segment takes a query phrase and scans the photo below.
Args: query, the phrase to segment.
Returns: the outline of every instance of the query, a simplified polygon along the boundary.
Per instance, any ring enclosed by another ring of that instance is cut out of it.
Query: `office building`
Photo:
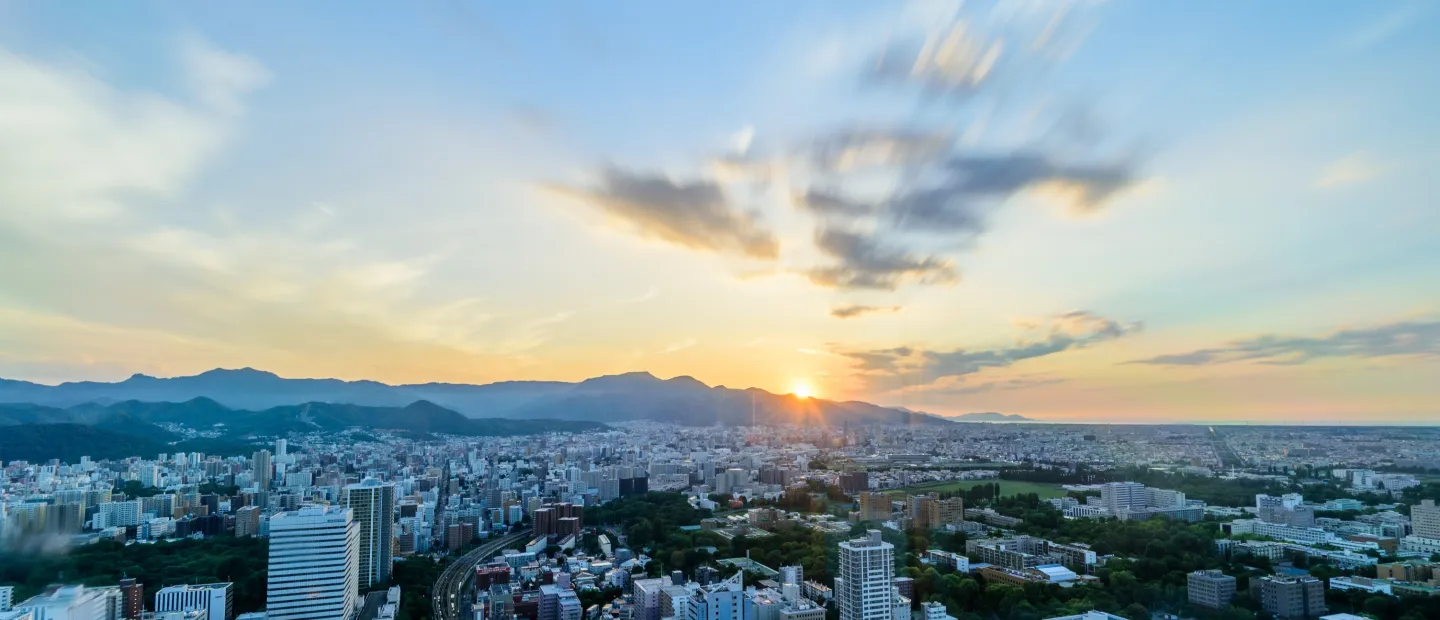
[[[1412,535],[1418,538],[1433,540],[1440,540],[1440,508],[1434,500],[1426,499],[1419,504],[1411,506]]]
[[[1325,592],[1324,583],[1319,579],[1308,576],[1293,577],[1277,575],[1250,579],[1251,596],[1258,596],[1263,610],[1281,619],[1302,618],[1318,616],[1325,612]]]
[[[1187,579],[1188,599],[1191,604],[1214,609],[1226,608],[1234,597],[1236,590],[1236,579],[1218,570],[1205,570],[1190,573]]]
[[[120,618],[128,620],[139,618],[144,609],[143,584],[132,578],[122,578],[119,583],[121,598]]]
[[[835,580],[834,594],[839,606],[841,620],[891,620],[893,609],[894,546],[882,541],[880,530],[869,530],[867,537],[843,542],[839,544],[839,573]]]
[[[342,507],[307,507],[294,512],[282,513],[271,518],[267,589],[267,615],[272,620],[350,620],[358,610],[359,523],[354,520],[352,511]]]
[[[1113,514],[1119,514],[1124,511],[1145,509],[1147,500],[1146,488],[1143,484],[1132,482],[1112,482],[1101,485],[1101,504]]]
[[[393,557],[395,488],[393,484],[383,483],[373,478],[366,478],[361,483],[344,486],[341,503],[352,511],[354,520],[359,523],[359,588],[366,591],[376,585],[389,584]]]
[[[154,609],[155,613],[204,611],[204,620],[233,620],[233,588],[230,582],[199,585],[179,585],[163,588],[156,593]]]

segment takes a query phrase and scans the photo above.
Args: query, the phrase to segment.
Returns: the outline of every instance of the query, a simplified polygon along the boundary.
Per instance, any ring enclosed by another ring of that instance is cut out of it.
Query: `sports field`
[[[999,483],[1002,496],[1019,494],[1036,493],[1042,499],[1064,497],[1066,492],[1060,485],[1019,481],[1011,481],[996,479],[984,479],[980,480],[966,480],[937,482],[911,486],[897,489],[908,493],[953,492],[967,490],[979,484]]]

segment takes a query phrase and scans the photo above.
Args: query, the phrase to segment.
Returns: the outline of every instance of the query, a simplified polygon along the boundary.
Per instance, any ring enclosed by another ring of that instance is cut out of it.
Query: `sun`
[[[792,385],[790,392],[798,398],[807,399],[814,397],[815,393],[812,387],[807,383],[803,381],[798,381]]]

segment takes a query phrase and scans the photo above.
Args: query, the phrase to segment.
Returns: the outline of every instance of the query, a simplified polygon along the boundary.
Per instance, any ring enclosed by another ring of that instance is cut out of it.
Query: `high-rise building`
[[[869,489],[869,481],[868,472],[860,471],[854,472],[844,472],[839,475],[839,481],[842,491],[849,494],[858,493]]]
[[[265,450],[260,450],[253,454],[251,463],[254,476],[255,486],[262,491],[269,491],[271,480],[273,476],[273,466],[270,452]]]
[[[938,498],[927,495],[919,495],[909,497],[911,523],[913,528],[922,529],[932,529],[940,526],[940,507]]]
[[[1418,504],[1411,507],[1412,534],[1416,537],[1433,540],[1440,540],[1440,508],[1434,500],[1427,499]]]
[[[42,593],[15,605],[14,611],[27,614],[36,620],[110,620],[118,615],[122,607],[120,589],[116,587],[92,588],[81,585],[66,585],[62,586],[52,586]]]
[[[387,584],[390,580],[393,556],[395,486],[391,483],[383,483],[373,478],[366,478],[361,483],[344,486],[341,503],[352,510],[354,519],[360,524],[359,557],[359,588],[367,590],[373,586]]]
[[[669,584],[666,579],[658,578],[651,579],[635,579],[632,583],[632,597],[634,601],[634,620],[658,620],[660,616],[660,591]],[[539,620],[547,620],[543,618]]]
[[[12,609],[14,602],[14,586],[0,586],[0,611],[9,611]]]
[[[144,610],[143,585],[133,578],[122,578],[119,583],[121,595],[121,601],[120,618],[128,620],[138,619]]]
[[[360,525],[349,508],[316,506],[279,514],[269,519],[270,529],[267,594],[267,617],[273,620],[348,620],[358,611],[359,551]]]
[[[1218,570],[1204,570],[1190,573],[1187,579],[1188,600],[1192,604],[1214,609],[1226,608],[1234,597],[1236,590],[1236,579]]]
[[[959,524],[963,522],[964,518],[964,500],[959,496],[939,501],[939,507],[940,525],[946,525]]]
[[[233,620],[233,588],[230,582],[199,585],[177,585],[164,588],[156,593],[154,610],[157,614],[165,612],[184,612],[203,611],[205,620]]]
[[[1101,485],[1101,504],[1113,514],[1119,514],[1123,511],[1135,510],[1140,511],[1145,509],[1147,498],[1144,484],[1132,482],[1112,482]]]
[[[275,444],[276,448],[275,452],[275,456],[283,458],[288,455],[288,444],[286,439],[281,438],[276,440]]]
[[[1252,596],[1258,596],[1263,609],[1281,619],[1300,618],[1319,616],[1326,610],[1324,583],[1315,577],[1307,576],[1294,577],[1277,575],[1251,579],[1250,586]]]
[[[834,596],[839,606],[841,620],[890,620],[893,612],[892,589],[892,580],[894,576],[894,546],[882,541],[880,530],[869,530],[867,537],[843,542],[839,544],[839,575],[835,578]]]

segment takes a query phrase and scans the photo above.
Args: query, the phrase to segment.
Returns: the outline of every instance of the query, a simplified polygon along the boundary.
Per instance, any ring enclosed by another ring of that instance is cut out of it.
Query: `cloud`
[[[698,344],[698,340],[692,337],[693,338],[687,338],[669,344],[658,353],[663,355],[678,352],[695,346]]]
[[[13,219],[13,225],[49,230],[55,222],[108,221],[123,214],[140,198],[165,200],[177,197],[199,168],[227,142],[242,111],[242,97],[263,84],[268,75],[259,64],[241,55],[220,51],[197,39],[185,39],[174,59],[180,67],[179,78],[191,89],[178,98],[151,92],[121,90],[95,78],[84,63],[48,63],[0,49],[0,145],[0,203],[0,219]]]
[[[1248,361],[1274,365],[1297,365],[1320,359],[1337,358],[1369,359],[1395,357],[1440,358],[1440,321],[1399,321],[1370,327],[1341,330],[1322,337],[1307,337],[1267,334],[1248,339],[1234,340],[1222,346],[1136,360],[1126,363],[1165,366],[1200,366]]]
[[[798,207],[822,216],[857,217],[877,212],[877,206],[851,198],[835,192],[811,188],[803,192],[795,192],[792,196],[792,202]]]
[[[813,164],[819,169],[825,171],[851,171],[870,167],[903,165],[932,160],[950,149],[954,137],[947,131],[841,130],[817,140],[812,146],[810,157]]]
[[[912,230],[981,232],[986,228],[985,215],[999,204],[1025,190],[1043,190],[1061,198],[1073,212],[1087,213],[1099,210],[1111,197],[1136,182],[1135,174],[1128,164],[1118,162],[1083,164],[1060,163],[1039,152],[1015,152],[985,155],[959,155],[949,159],[944,166],[945,180],[938,185],[909,191],[898,196],[890,206],[891,216],[900,228]]]
[[[874,388],[889,390],[931,385],[946,379],[961,378],[991,369],[1008,367],[1020,362],[1072,350],[1084,349],[1136,333],[1142,329],[1141,323],[1123,323],[1085,311],[1074,311],[1049,318],[1040,330],[1044,337],[1018,340],[1009,346],[987,349],[922,350],[905,347],[863,351],[840,351],[842,355],[858,362],[856,366],[860,378]]]
[[[602,171],[599,186],[586,189],[553,185],[557,190],[595,205],[610,215],[631,225],[637,234],[693,249],[736,254],[750,258],[772,260],[778,257],[779,243],[774,234],[760,225],[755,216],[736,210],[730,203],[721,185],[706,180],[676,181],[661,175],[635,173],[612,167]]]
[[[1360,151],[1337,160],[1324,167],[1315,182],[1317,188],[1330,189],[1366,183],[1375,179],[1385,172],[1386,167],[1383,163],[1376,161],[1370,154]]]
[[[1042,376],[1035,377],[1024,376],[1012,378],[1003,379],[971,384],[962,383],[952,387],[942,387],[925,390],[929,394],[965,395],[1002,391],[1017,391],[1064,383],[1068,380],[1066,378]]]
[[[852,304],[844,304],[831,308],[830,315],[837,318],[853,318],[860,317],[867,314],[882,313],[891,313],[900,311],[902,306],[876,306]]]
[[[950,260],[934,256],[916,257],[906,252],[883,247],[873,236],[834,228],[822,228],[816,232],[816,245],[824,255],[840,260],[839,264],[810,269],[805,273],[809,280],[816,285],[833,288],[893,290],[902,283],[911,282],[922,284],[945,284],[957,282],[958,276]]]

